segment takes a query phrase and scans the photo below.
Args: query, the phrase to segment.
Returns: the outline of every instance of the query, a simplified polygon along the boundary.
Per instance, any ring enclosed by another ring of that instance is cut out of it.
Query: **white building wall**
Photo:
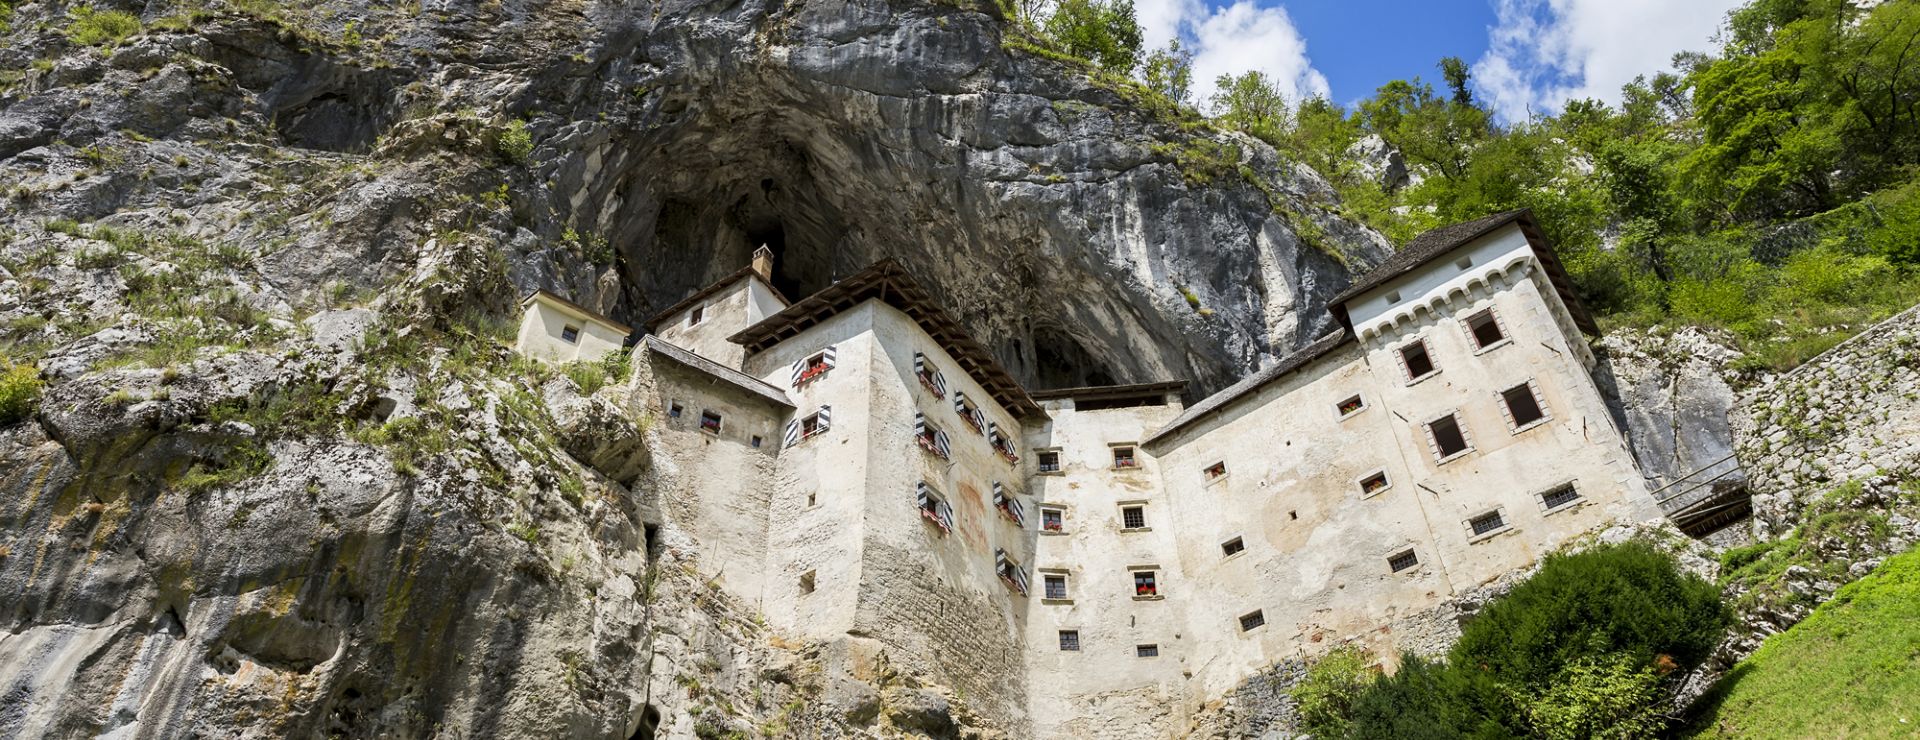
[[[786,306],[757,274],[747,274],[713,295],[663,318],[652,330],[655,334],[676,345],[731,368],[741,368],[745,353],[741,346],[728,341],[728,337],[781,310]],[[696,308],[700,310],[701,321],[695,325],[688,323]]]
[[[626,338],[625,333],[599,320],[591,318],[580,312],[549,301],[537,293],[524,310],[516,339],[516,350],[524,355],[553,362],[594,361],[613,351],[620,351]],[[580,333],[575,342],[563,341],[564,329],[569,326],[577,327]]]

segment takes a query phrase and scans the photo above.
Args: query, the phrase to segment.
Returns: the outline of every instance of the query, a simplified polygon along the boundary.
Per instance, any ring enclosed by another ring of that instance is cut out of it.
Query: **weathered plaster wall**
[[[578,313],[536,298],[523,313],[522,321],[517,335],[516,350],[522,354],[558,362],[598,360],[608,352],[620,351],[627,335],[602,322],[589,319]],[[568,343],[562,339],[564,328],[569,325],[581,328],[577,342]]]
[[[730,368],[742,368],[744,360],[744,348],[727,340],[731,335],[784,308],[784,304],[757,275],[748,274],[717,293],[661,319],[653,329],[656,334],[677,345]],[[696,324],[688,324],[691,315],[696,308],[701,310],[701,321]],[[786,387],[783,377],[777,387]]]
[[[1799,523],[1799,517],[1809,500],[1839,483],[1885,471],[1909,473],[1920,469],[1920,404],[1912,400],[1920,396],[1920,306],[1889,319],[1800,366],[1746,393],[1732,419],[1736,450],[1752,485],[1756,534],[1762,537],[1780,536]]]

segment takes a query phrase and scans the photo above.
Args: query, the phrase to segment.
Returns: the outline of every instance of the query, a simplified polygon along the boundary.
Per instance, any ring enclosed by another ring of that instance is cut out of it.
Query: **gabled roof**
[[[744,373],[724,366],[664,340],[655,335],[647,334],[639,344],[655,353],[787,408],[796,408],[794,404],[782,390]]]
[[[881,300],[908,315],[942,347],[950,356],[1004,408],[1018,418],[1044,413],[1014,378],[1000,366],[989,351],[972,338],[932,300],[931,296],[892,259],[884,259],[730,336],[728,340],[744,346],[749,354],[763,351],[869,299]]]
[[[1529,209],[1520,209],[1490,215],[1479,219],[1440,227],[1419,235],[1373,269],[1357,278],[1354,283],[1328,303],[1343,324],[1350,324],[1344,304],[1362,294],[1407,274],[1508,224],[1518,224],[1554,287],[1578,327],[1589,334],[1599,335],[1599,328],[1576,294],[1562,264],[1535,222]]]
[[[603,324],[619,331],[624,334],[632,334],[632,329],[627,326],[544,289],[538,289],[526,295],[520,303],[523,308],[538,298],[556,305],[572,313],[578,314],[581,318]]]
[[[1212,414],[1244,396],[1252,394],[1268,384],[1304,367],[1312,361],[1329,354],[1355,337],[1350,331],[1343,329],[1327,335],[1285,356],[1272,365],[1244,378],[1235,384],[1204,399],[1187,409],[1179,416],[1144,440],[1143,444],[1150,445]]]
[[[683,310],[690,308],[695,304],[723,291],[742,279],[757,278],[783,304],[792,304],[771,282],[763,278],[749,265],[726,276],[660,311],[646,321],[645,326],[650,330],[654,328],[661,322]]]

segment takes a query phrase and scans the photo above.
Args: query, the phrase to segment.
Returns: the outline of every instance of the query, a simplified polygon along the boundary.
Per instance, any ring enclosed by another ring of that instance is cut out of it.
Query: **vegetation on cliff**
[[[1673,557],[1644,542],[1633,541],[1547,557],[1538,573],[1492,602],[1469,623],[1444,661],[1407,654],[1394,675],[1374,677],[1353,649],[1337,652],[1315,665],[1294,693],[1306,729],[1317,737],[1382,738],[1521,736],[1552,738],[1645,737],[1664,728],[1665,683],[1707,658],[1730,620],[1713,583],[1681,571]]]
[[[1721,681],[1695,737],[1791,738],[1819,736],[1870,737],[1912,737],[1920,717],[1920,621],[1920,550],[1891,558],[1872,573],[1844,587],[1803,622],[1772,638]]]
[[[1107,12],[1078,12],[1031,24],[1063,50],[1099,60],[1103,71],[1139,74],[1146,87],[1178,108],[1200,104],[1212,115],[1210,125],[1244,131],[1327,176],[1343,196],[1339,209],[1403,243],[1422,230],[1513,208],[1533,208],[1592,309],[1614,325],[1687,324],[1732,329],[1758,366],[1790,367],[1920,298],[1914,267],[1920,258],[1920,127],[1920,63],[1911,57],[1920,32],[1920,5],[1839,0],[1757,0],[1731,13],[1719,50],[1678,56],[1678,73],[1660,73],[1626,85],[1618,107],[1594,100],[1573,100],[1561,114],[1503,124],[1475,97],[1469,67],[1454,57],[1441,60],[1442,89],[1417,77],[1388,83],[1349,110],[1321,98],[1287,104],[1276,83],[1257,72],[1222,77],[1210,101],[1188,98],[1186,58],[1177,47],[1142,58],[1138,37],[1112,28],[1133,23],[1129,0],[1106,0]],[[1404,156],[1411,176],[1393,177],[1355,153],[1355,145],[1376,137]]]

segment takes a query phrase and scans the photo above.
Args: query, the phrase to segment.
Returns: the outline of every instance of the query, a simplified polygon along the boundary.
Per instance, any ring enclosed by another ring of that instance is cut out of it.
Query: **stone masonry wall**
[[[1763,537],[1777,536],[1797,524],[1799,515],[1810,498],[1841,482],[1882,472],[1912,472],[1920,466],[1920,386],[1920,306],[1890,318],[1795,369],[1748,392],[1735,409],[1732,420],[1736,451],[1753,487],[1756,535]]]

